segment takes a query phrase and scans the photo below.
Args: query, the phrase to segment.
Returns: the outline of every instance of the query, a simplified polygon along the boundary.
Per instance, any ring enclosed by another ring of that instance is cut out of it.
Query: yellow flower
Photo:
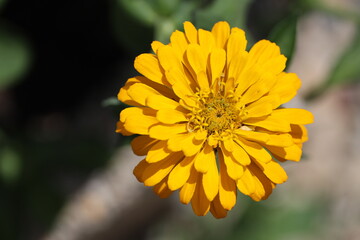
[[[314,122],[311,112],[301,109],[284,108],[280,106],[294,97],[301,84],[296,74],[283,72],[286,62],[277,45],[267,40],[258,41],[250,50],[246,51],[247,42],[244,31],[235,27],[231,29],[227,22],[217,22],[210,32],[202,29],[197,30],[190,22],[184,22],[185,33],[177,30],[172,34],[168,46],[154,40],[151,46],[155,54],[141,54],[135,60],[134,66],[139,73],[143,75],[130,78],[118,94],[119,100],[134,107],[127,108],[120,113],[120,120],[117,124],[117,132],[127,135],[139,134],[132,142],[132,147],[135,154],[146,157],[135,167],[134,173],[138,180],[148,186],[153,186],[153,190],[161,197],[167,197],[174,191],[179,190],[180,201],[185,204],[191,202],[193,210],[197,215],[205,215],[210,211],[217,218],[225,217],[228,211],[232,209],[236,202],[237,190],[257,201],[265,199],[270,195],[275,185],[287,181],[287,174],[277,161],[300,161],[302,144],[307,140],[307,131],[303,125]]]

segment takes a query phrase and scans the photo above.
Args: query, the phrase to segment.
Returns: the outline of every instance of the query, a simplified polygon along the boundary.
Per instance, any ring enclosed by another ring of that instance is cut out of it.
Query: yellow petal
[[[162,95],[169,98],[173,99],[178,100],[177,96],[174,93],[172,89],[167,86],[163,85],[159,83],[154,82],[145,77],[141,76],[138,76],[131,78],[127,81],[139,82],[137,83],[142,83],[152,88]]]
[[[286,65],[287,58],[283,55],[280,55],[273,58],[262,65],[263,70],[271,72],[275,74],[279,74],[280,73],[285,69]]]
[[[209,201],[212,201],[217,194],[218,194],[219,184],[219,174],[218,170],[215,156],[214,152],[210,146],[211,149],[209,154],[207,157],[207,161],[208,169],[205,174],[204,172],[203,175],[202,182],[204,190],[206,196]]]
[[[237,51],[235,55],[231,60],[230,63],[228,60],[228,78],[233,78],[235,79],[235,83],[242,79],[239,77],[241,73],[244,69],[247,58],[248,53],[245,51]],[[243,82],[238,83],[245,86],[249,86]]]
[[[173,153],[161,161],[154,163],[149,163],[149,165],[143,170],[142,179],[144,183],[144,185],[149,186],[153,186],[157,184],[167,176],[174,167],[183,157],[184,156],[180,153]]]
[[[128,79],[124,87],[120,89],[120,91],[118,95],[118,99],[123,102],[129,105],[138,106],[145,106],[145,100],[140,99],[145,99],[148,94],[160,94],[168,98],[178,100],[177,96],[174,93],[171,89],[166,86],[160,84],[152,81],[145,77],[141,76],[136,76]],[[134,100],[129,96],[128,91],[132,92]],[[136,91],[132,86],[136,84]],[[139,101],[140,103],[136,102],[135,100]],[[141,86],[137,85],[141,83]],[[143,87],[143,85],[146,86],[147,87]],[[136,100],[139,98],[140,100]]]
[[[170,124],[172,125],[160,124],[161,123],[154,125],[150,128],[149,133],[150,137],[156,139],[162,140],[166,140],[170,138],[172,136],[178,134],[187,132],[187,124]]]
[[[146,99],[146,105],[154,109],[158,109],[156,110],[163,109],[174,109],[180,106],[179,103],[173,100],[168,98],[161,95],[148,95],[148,96]]]
[[[206,173],[211,165],[213,160],[215,161],[215,155],[214,150],[211,146],[206,143],[205,145],[204,143],[204,148],[199,153],[196,157],[195,159],[194,166],[197,171],[202,173]]]
[[[127,118],[132,116],[135,115],[141,115],[145,112],[143,111],[148,111],[150,110],[150,114],[153,113],[155,114],[156,112],[154,110],[150,109],[148,109],[141,107],[130,107],[125,109],[120,112],[120,120],[121,122],[125,122]]]
[[[198,32],[199,45],[205,50],[208,52],[210,52],[213,48],[215,45],[215,40],[211,32],[201,29],[199,29]]]
[[[265,118],[253,118],[247,119],[243,121],[243,124],[248,125],[255,126],[267,129],[268,130],[276,132],[290,132],[291,130],[289,122],[288,122],[284,119],[273,117],[275,116],[270,115]]]
[[[255,159],[255,161],[258,166],[269,179],[273,182],[277,184],[280,184],[285,182],[286,181],[288,177],[285,171],[276,161],[272,160],[270,162],[266,163],[264,163]]]
[[[139,182],[143,182],[144,181],[143,174],[144,170],[150,165],[144,158],[143,160],[139,162],[136,166],[133,171],[133,173]]]
[[[228,77],[227,81],[225,83],[225,92],[226,96],[231,95],[233,95],[233,91],[235,87],[235,79],[232,77]]]
[[[237,180],[241,178],[243,174],[244,168],[244,167],[237,162],[234,158],[232,154],[222,147],[221,149],[221,153],[218,154],[223,156],[222,157],[226,166],[228,176],[232,179],[235,180]]]
[[[211,85],[214,84],[215,80],[216,79],[222,76],[223,72],[224,72],[224,68],[226,60],[226,52],[222,49],[217,48],[212,51],[210,55],[210,60],[211,74],[212,78],[211,81]]]
[[[261,76],[258,81],[254,85],[264,84],[263,85],[267,90],[266,92],[268,93],[273,86],[276,85],[277,79],[277,75],[274,74],[268,71],[263,71],[262,69]]]
[[[206,73],[204,72],[206,71],[202,71],[198,73],[197,73],[196,77],[196,81],[197,81],[201,90],[208,91],[209,89],[209,81]]]
[[[189,43],[198,43],[198,37],[197,30],[191,22],[187,21],[185,22],[184,23],[184,30]]]
[[[249,87],[249,88],[243,95],[240,99],[239,104],[244,105],[253,102],[257,100],[261,97],[266,93],[268,92],[268,90],[264,84],[262,84],[258,83],[260,84],[255,84]]]
[[[236,81],[237,87],[235,91],[235,95],[239,97],[241,97],[249,88],[251,86],[261,78],[261,69],[257,66],[255,65],[250,68],[246,68],[246,64],[245,66],[241,66],[242,71],[241,72],[232,70],[233,72],[237,72],[239,76],[235,79]],[[248,57],[248,53],[242,56],[247,60],[243,60],[247,62]],[[235,67],[233,66],[234,62],[233,60],[231,64],[230,62],[229,71],[230,69]],[[234,59],[238,61],[237,65],[241,65],[242,63],[239,59],[235,58]],[[256,88],[251,90],[253,91],[257,89]],[[250,94],[248,97],[252,96]],[[246,79],[246,81],[243,80]],[[239,103],[242,104],[244,103]],[[236,61],[235,62],[236,65]]]
[[[177,151],[181,151],[183,143],[187,138],[193,138],[193,133],[186,133],[182,134],[178,134],[170,136],[168,140],[168,144],[167,145],[169,149],[175,152]]]
[[[184,75],[180,75],[179,76],[178,71],[172,70],[170,70],[166,72],[167,79],[168,79],[175,83],[173,83],[172,88],[174,92],[179,98],[184,99],[188,97],[188,96],[192,96],[194,93],[194,92],[191,87],[192,85],[195,86],[196,86],[195,82],[191,81],[192,82],[186,82],[188,81],[184,79]]]
[[[160,198],[166,198],[170,196],[172,192],[167,186],[167,178],[164,178],[161,182],[157,184],[153,187],[153,191],[158,195],[159,195]]]
[[[304,109],[289,108],[286,108],[282,109],[277,109],[273,111],[272,115],[277,118],[283,119],[287,121],[292,124],[308,124],[313,123],[314,119],[312,113]]]
[[[159,122],[158,121],[155,117],[155,110],[153,110],[148,108],[144,108],[130,107],[132,108],[127,108],[122,111],[120,115],[120,121],[124,122],[124,128],[129,132],[134,133],[132,134],[148,135],[149,133],[149,128],[155,124]]]
[[[167,45],[159,49],[157,55],[162,68],[166,71],[165,72],[170,70],[174,70],[178,71],[176,73],[183,76],[184,74],[182,70],[183,69],[182,66],[181,58],[178,58],[176,51],[171,46]],[[167,80],[172,84],[174,84],[174,82],[169,79]]]
[[[209,83],[206,74],[206,72],[207,56],[203,49],[198,45],[196,44],[190,44],[187,49],[186,54],[188,62],[190,65],[196,77],[197,82],[200,88],[203,89],[208,89],[209,87]]]
[[[228,23],[224,21],[220,21],[222,22],[217,22],[213,27],[211,31],[214,36],[215,41],[218,48],[225,48],[225,45],[229,37],[230,33],[230,27]]]
[[[253,179],[255,183],[255,192],[249,196],[253,199],[253,200],[258,201],[266,199],[272,192],[273,187],[272,183],[257,166],[253,163],[249,165],[249,169],[253,175]]]
[[[191,200],[194,194],[199,173],[192,167],[191,170],[189,178],[185,184],[184,184],[179,193],[180,202],[184,204],[188,204]]]
[[[192,156],[198,153],[201,149],[203,145],[204,141],[205,140],[196,140],[195,135],[193,133],[191,138],[186,138],[185,141],[182,142],[182,150],[185,156]]]
[[[240,164],[244,166],[249,165],[251,161],[249,156],[242,147],[241,147],[237,144],[235,144],[234,147],[233,151],[231,152],[233,156],[233,159]]]
[[[127,131],[124,127],[124,123],[120,121],[119,120],[116,124],[116,133],[120,133],[125,136],[129,136],[134,134],[132,133]]]
[[[157,83],[164,85],[170,86],[168,82],[166,80],[164,76],[164,72],[159,63],[159,61],[155,55],[147,53],[145,53],[136,57],[135,61],[134,62],[134,66],[137,71],[149,79]]]
[[[167,142],[165,141],[159,141],[155,144],[154,144],[148,152],[146,157],[146,161],[150,163],[152,163],[157,162],[162,160],[171,154],[173,152],[166,148],[167,144]]]
[[[240,129],[237,129],[235,132],[237,135],[242,137],[248,140],[261,143],[266,143],[269,139],[269,134],[253,131],[244,130]]]
[[[286,147],[290,146],[294,144],[294,142],[290,134],[269,134],[269,141],[266,142],[267,145],[281,147]]]
[[[183,55],[188,45],[185,35],[183,32],[176,30],[176,31],[172,33],[170,39],[171,45],[174,50],[178,56],[179,60],[183,58]]]
[[[135,106],[143,106],[143,105],[138,103],[135,101],[129,96],[127,91],[128,91],[130,87],[136,83],[140,83],[139,82],[136,78],[132,78],[128,79],[124,87],[121,88],[117,96],[118,100],[128,105]]]
[[[224,140],[223,138],[223,143],[224,147],[228,152],[232,152],[234,150],[234,146],[235,144],[232,138],[225,138]]]
[[[214,148],[216,148],[218,145],[219,141],[218,139],[213,136],[215,135],[210,135],[207,140],[208,144]]]
[[[265,145],[266,148],[277,158],[279,157],[283,159],[294,161],[300,161],[302,153],[302,151],[300,147],[295,144],[292,145],[288,147],[281,147],[269,146]]]
[[[152,49],[155,54],[156,54],[158,49],[163,46],[164,46],[164,44],[158,41],[153,41],[151,44]]]
[[[194,194],[191,202],[194,213],[199,216],[205,216],[208,212],[210,209],[210,202],[207,198],[204,192],[204,190],[201,182],[201,178],[198,178],[196,185],[195,193]]]
[[[269,103],[264,103],[260,105],[258,104],[254,106],[249,105],[247,108],[247,118],[255,118],[259,117],[266,116],[272,113],[273,109],[273,106]]]
[[[269,162],[272,158],[270,154],[260,145],[254,142],[248,141],[244,139],[240,139],[240,138],[235,140],[249,155],[258,160],[264,162]]]
[[[194,157],[185,157],[180,163],[176,165],[169,175],[168,182],[168,188],[174,191],[182,187],[186,182],[189,179],[191,167],[193,166],[194,161]]]
[[[210,210],[210,211],[214,217],[220,219],[218,218],[223,218],[227,216],[227,212],[229,212],[225,209],[224,209],[220,202],[219,195],[217,195],[211,203]]]
[[[184,112],[173,109],[161,109],[157,112],[156,117],[160,122],[167,124],[173,124],[175,123],[188,121],[188,120],[185,113]]]
[[[158,56],[159,61],[162,67],[165,71],[166,78],[172,86],[176,83],[181,84],[181,86],[191,92],[191,87],[196,87],[192,85],[196,83],[195,82],[191,82],[191,80],[186,74],[184,71],[184,67],[182,62],[182,58],[179,58],[175,50],[171,46],[167,45],[159,49],[157,54]],[[174,89],[175,94],[176,93],[176,89]]]
[[[243,176],[237,181],[237,187],[241,193],[242,192],[244,194],[249,196],[255,192],[255,182],[253,178],[254,178],[249,169],[247,168],[245,168]]]
[[[129,88],[127,92],[128,95],[132,100],[141,105],[144,106],[146,105],[146,98],[147,98],[152,95],[156,95],[161,96],[156,90],[142,83],[136,83],[129,87]]]
[[[266,194],[265,190],[262,183],[257,177],[253,177],[255,186],[255,192],[250,195],[249,196],[255,201],[261,201],[264,197]]]
[[[220,170],[220,175],[219,194],[219,198],[220,202],[224,209],[228,210],[232,209],[236,202],[236,186],[235,181],[228,176],[228,171],[224,162],[224,159],[223,154],[219,154]]]
[[[200,107],[200,103],[195,99],[191,96],[193,96],[193,93],[192,95],[188,95],[183,97],[179,100],[180,105],[184,108],[190,110],[188,111],[192,111],[194,108],[198,108]]]
[[[267,40],[261,40],[254,44],[252,48],[250,49],[249,54],[249,59],[247,63],[248,66],[257,65],[262,67],[266,63],[270,60],[273,60],[273,58],[280,56],[280,49],[276,44],[271,42]],[[280,73],[281,71],[279,72],[278,69],[274,69],[274,73],[276,74]]]
[[[260,105],[266,104],[270,104],[272,107],[272,109],[275,109],[279,107],[281,103],[280,101],[280,97],[276,94],[271,94],[273,95],[269,95],[261,97],[261,98],[248,106],[248,108],[254,107]]]
[[[302,143],[307,141],[308,140],[308,136],[307,129],[302,125],[297,125],[291,124],[291,131],[290,133],[293,138],[294,142],[297,143]]]
[[[205,140],[207,137],[208,132],[205,130],[197,130],[199,131],[195,132],[195,139],[198,140]]]
[[[238,57],[240,52],[246,51],[245,50],[247,44],[247,41],[245,36],[245,32],[242,30],[238,28],[233,28],[229,37],[227,44],[227,59],[228,63],[230,63],[234,57]]]
[[[296,94],[301,85],[301,81],[295,73],[289,73],[281,72],[277,77],[277,82],[269,92],[269,95],[277,94],[280,98],[280,104],[286,103],[287,102],[291,100]]]
[[[153,139],[145,135],[143,136],[139,136],[135,138],[131,141],[131,146],[134,153],[139,156],[143,156],[147,154],[150,149],[154,144],[158,142],[158,140]]]

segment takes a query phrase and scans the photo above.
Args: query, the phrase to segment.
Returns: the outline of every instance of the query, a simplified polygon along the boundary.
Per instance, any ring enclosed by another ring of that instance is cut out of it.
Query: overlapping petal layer
[[[279,163],[287,160],[300,161],[302,143],[307,141],[307,132],[304,126],[313,122],[313,115],[306,110],[281,108],[282,104],[292,100],[301,84],[296,74],[284,72],[286,61],[277,45],[267,40],[258,41],[250,50],[246,51],[247,42],[244,31],[238,28],[231,28],[227,22],[217,22],[210,32],[202,29],[197,30],[190,22],[184,22],[184,32],[176,31],[171,35],[169,44],[165,45],[156,41],[152,43],[154,54],[142,54],[135,59],[135,68],[142,75],[129,79],[118,95],[120,101],[133,106],[122,111],[117,126],[117,132],[127,135],[139,134],[132,142],[134,154],[146,156],[134,170],[135,177],[147,186],[153,186],[156,193],[161,197],[167,197],[174,191],[179,190],[180,201],[185,204],[191,203],[196,215],[206,215],[209,211],[217,218],[225,217],[228,211],[232,209],[236,202],[237,190],[257,201],[265,199],[270,195],[275,185],[287,181],[287,174]]]

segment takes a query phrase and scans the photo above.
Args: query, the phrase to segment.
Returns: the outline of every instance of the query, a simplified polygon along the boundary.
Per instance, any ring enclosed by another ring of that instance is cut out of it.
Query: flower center
[[[202,110],[199,115],[204,119],[203,121],[207,126],[207,130],[210,132],[221,132],[231,127],[230,125],[235,122],[238,115],[239,111],[234,108],[234,104],[231,99],[227,99],[222,97],[217,96],[208,98],[206,103],[203,106]]]
[[[244,108],[236,108],[237,99],[231,95],[226,97],[221,94],[215,94],[211,92],[209,94],[205,94],[200,92],[196,94],[199,103],[199,108],[193,110],[190,114],[189,126],[190,130],[195,130],[200,128],[207,130],[209,135],[220,135],[227,130],[235,129],[241,127],[241,116],[243,113]]]

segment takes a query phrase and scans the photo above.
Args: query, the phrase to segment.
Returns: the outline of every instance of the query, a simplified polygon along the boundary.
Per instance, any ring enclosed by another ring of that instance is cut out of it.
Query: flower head
[[[134,173],[138,180],[148,186],[153,186],[154,191],[161,197],[167,197],[174,191],[179,190],[180,201],[185,204],[191,203],[196,215],[205,215],[210,211],[217,218],[225,217],[227,213],[236,203],[237,190],[257,201],[265,199],[270,195],[275,186],[288,180],[286,173],[279,163],[287,160],[300,161],[302,144],[307,140],[307,131],[303,125],[314,121],[311,113],[302,109],[287,109],[280,106],[294,97],[301,84],[296,74],[283,72],[286,61],[277,45],[267,40],[258,41],[250,50],[246,51],[247,42],[244,31],[235,27],[231,29],[227,22],[217,22],[210,32],[202,29],[197,30],[190,22],[184,22],[185,33],[176,30],[171,36],[169,44],[165,45],[156,41],[151,44],[155,54],[142,54],[137,57],[134,65],[137,71],[143,75],[130,78],[118,94],[119,100],[134,107],[127,108],[120,113],[120,120],[117,125],[117,132],[127,135],[139,134],[132,142],[133,153],[146,157],[134,168]]]

